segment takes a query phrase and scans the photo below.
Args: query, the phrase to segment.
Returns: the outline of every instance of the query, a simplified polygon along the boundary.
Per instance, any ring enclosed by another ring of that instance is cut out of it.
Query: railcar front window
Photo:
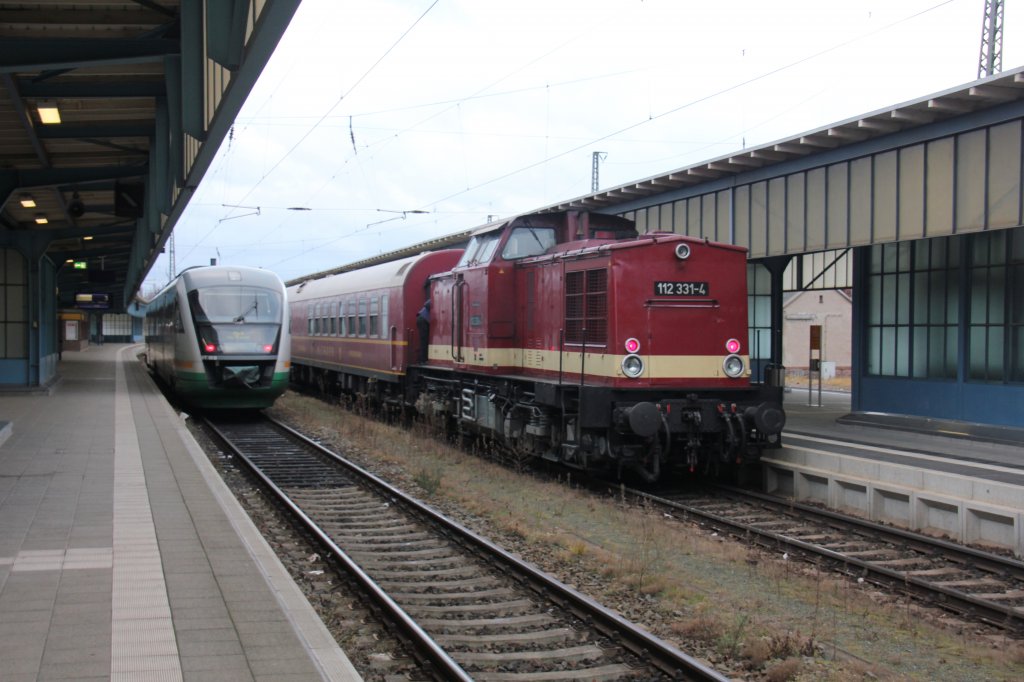
[[[200,346],[203,354],[266,354],[275,352],[280,331],[283,301],[279,292],[255,287],[233,287],[228,286],[199,289],[189,292],[189,300]]]

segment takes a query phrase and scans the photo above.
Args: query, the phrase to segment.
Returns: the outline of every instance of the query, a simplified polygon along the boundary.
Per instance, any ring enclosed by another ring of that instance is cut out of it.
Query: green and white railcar
[[[148,365],[185,404],[197,409],[257,409],[269,407],[287,387],[291,359],[285,287],[278,276],[266,270],[245,267],[211,266],[186,269],[146,305],[145,332]]]

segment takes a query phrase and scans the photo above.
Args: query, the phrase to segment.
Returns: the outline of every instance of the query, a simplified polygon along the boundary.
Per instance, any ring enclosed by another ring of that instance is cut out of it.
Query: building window
[[[0,248],[0,359],[28,358],[28,345],[27,341],[28,325],[27,271],[25,258],[17,250]]]
[[[1024,382],[1024,230],[1018,228],[973,235],[968,274],[970,292],[968,320],[968,380],[984,382]]]
[[[751,366],[754,371],[752,380],[761,383],[764,379],[764,368],[771,360],[771,275],[767,268],[759,263],[747,263],[748,305],[748,343]]]
[[[947,237],[928,240],[877,245],[871,247],[866,299],[866,374],[875,376],[956,379],[957,373],[959,306],[959,266],[962,237]]]
[[[132,328],[132,318],[126,314],[121,314],[105,313],[102,318],[102,332],[105,337],[125,337],[130,339],[133,333]]]

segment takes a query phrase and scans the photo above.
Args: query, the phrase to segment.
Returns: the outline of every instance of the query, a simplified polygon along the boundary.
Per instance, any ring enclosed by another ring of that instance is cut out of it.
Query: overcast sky
[[[263,267],[289,279],[367,257],[590,192],[592,152],[601,151],[600,186],[606,188],[663,173],[967,83],[977,78],[984,0],[641,0],[303,0],[292,22],[175,230],[177,270],[211,261]],[[1003,68],[1007,70],[1024,64],[1024,22],[1017,20],[1019,3],[1009,2],[1004,17]],[[168,281],[168,260],[163,255],[146,280],[151,287]]]

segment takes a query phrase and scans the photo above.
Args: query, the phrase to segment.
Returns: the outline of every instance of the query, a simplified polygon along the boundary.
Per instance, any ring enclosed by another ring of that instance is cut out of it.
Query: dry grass
[[[563,484],[524,475],[426,438],[423,428],[403,429],[364,419],[312,399],[288,393],[273,411],[333,446],[358,453],[398,486],[419,490],[433,505],[461,510],[463,522],[603,602],[614,604],[624,615],[688,649],[703,645],[712,660],[730,659],[737,668],[756,671],[754,678],[775,680],[938,679],[1016,680],[1024,678],[1024,649],[1010,642],[997,650],[964,633],[952,633],[929,625],[919,610],[902,602],[877,596],[866,588],[795,562],[757,552],[687,524],[672,522],[651,509],[611,502]],[[855,655],[851,662],[835,662],[836,646]],[[819,663],[811,670],[800,658],[809,656]],[[869,667],[856,659],[875,661]]]

